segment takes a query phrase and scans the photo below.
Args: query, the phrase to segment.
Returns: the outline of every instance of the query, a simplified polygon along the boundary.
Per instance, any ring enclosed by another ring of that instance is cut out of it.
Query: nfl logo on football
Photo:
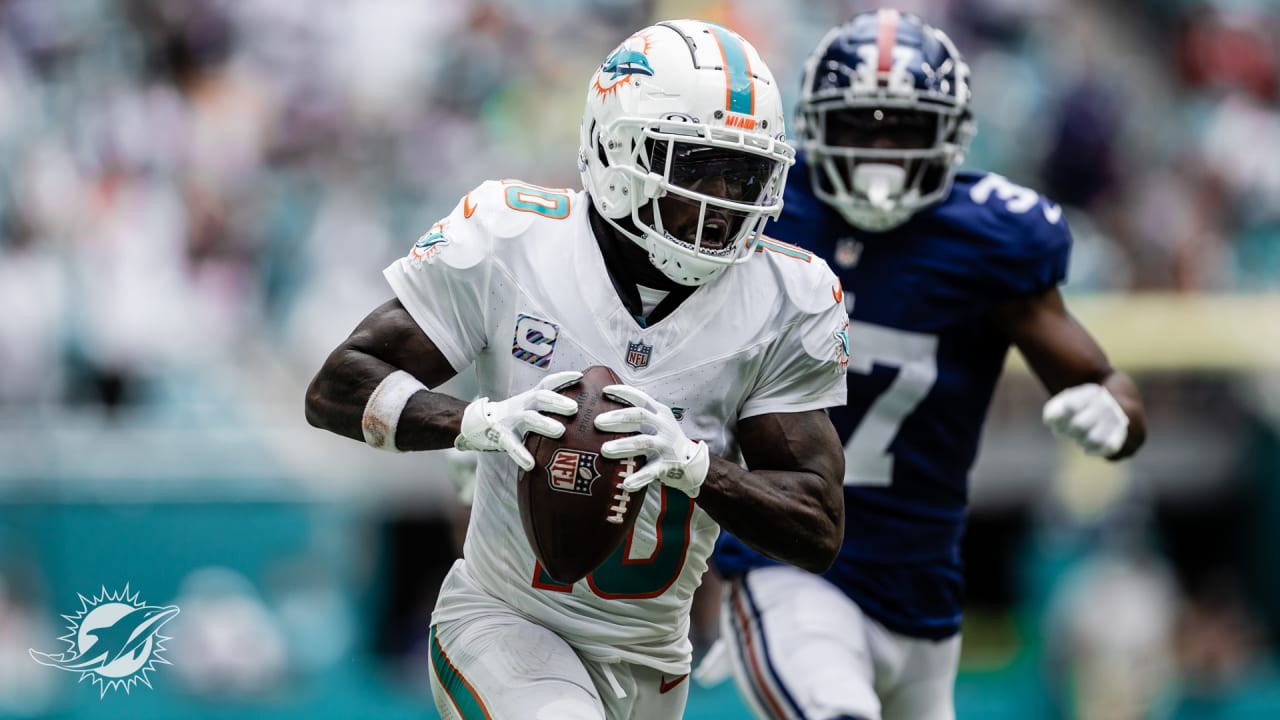
[[[552,488],[561,491],[586,495],[590,495],[592,483],[600,476],[595,467],[596,453],[567,449],[557,449],[548,468],[548,479]]]
[[[641,369],[647,367],[651,356],[652,346],[644,344],[643,342],[636,342],[632,343],[628,343],[628,350],[626,360],[628,365],[636,369]]]

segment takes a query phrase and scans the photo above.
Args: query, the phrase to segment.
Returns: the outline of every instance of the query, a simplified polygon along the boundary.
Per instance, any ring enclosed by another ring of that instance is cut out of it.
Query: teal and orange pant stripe
[[[436,634],[436,628],[432,626],[429,640],[431,665],[438,681],[462,720],[491,720],[491,715],[476,690],[458,670],[451,661],[441,645]]]

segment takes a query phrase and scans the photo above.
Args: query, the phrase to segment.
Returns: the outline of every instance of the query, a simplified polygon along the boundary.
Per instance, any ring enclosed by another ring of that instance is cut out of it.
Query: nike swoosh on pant
[[[677,686],[687,678],[689,674],[685,674],[669,680],[664,675],[660,677],[660,694],[665,694]]]

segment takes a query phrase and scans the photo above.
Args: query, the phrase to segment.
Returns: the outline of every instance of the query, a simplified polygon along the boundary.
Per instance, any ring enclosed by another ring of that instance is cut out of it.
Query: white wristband
[[[395,441],[398,422],[410,398],[419,391],[429,389],[412,375],[404,370],[396,370],[385,377],[374,390],[367,401],[362,418],[362,430],[366,444],[375,448],[392,452],[400,452]]]

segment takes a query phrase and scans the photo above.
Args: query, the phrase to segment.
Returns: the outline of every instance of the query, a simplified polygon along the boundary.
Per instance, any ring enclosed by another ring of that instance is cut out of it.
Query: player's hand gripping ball
[[[460,432],[453,443],[456,450],[464,451],[501,452],[506,454],[522,469],[527,470],[533,467],[533,459],[523,443],[529,432],[558,439],[564,432],[566,426],[544,413],[572,416],[576,411],[575,403],[554,390],[577,381],[582,375],[575,371],[564,371],[547,376],[534,387],[502,401],[491,401],[486,397],[478,398],[466,406],[462,415]]]
[[[565,431],[558,439],[530,432],[525,439],[525,447],[534,460],[533,468],[520,472],[517,488],[519,508],[526,535],[542,568],[556,581],[568,584],[577,582],[602,564],[620,545],[633,526],[643,504],[646,488],[631,492],[622,489],[624,480],[645,464],[643,457],[608,459],[600,452],[603,443],[628,436],[624,433],[597,431],[594,418],[604,412],[630,406],[604,395],[602,388],[622,382],[615,372],[605,366],[593,366],[584,370],[581,379],[555,389],[578,404],[576,413],[564,419]]]

